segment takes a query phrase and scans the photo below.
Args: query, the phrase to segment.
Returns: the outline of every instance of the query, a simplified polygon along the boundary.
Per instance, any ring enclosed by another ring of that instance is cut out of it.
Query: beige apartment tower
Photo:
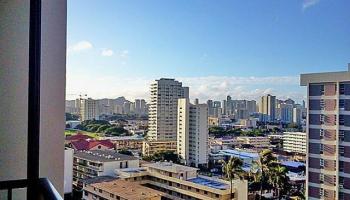
[[[341,72],[317,73],[301,75],[301,86],[307,86],[308,111],[307,118],[307,167],[306,198],[310,200],[318,199],[337,200],[341,200],[350,199],[350,71],[343,71]]]
[[[177,106],[179,98],[189,98],[189,91],[188,87],[182,87],[182,83],[173,79],[162,78],[158,80],[151,84],[150,91],[151,92],[149,108],[149,129],[148,136],[149,140],[166,141],[177,141],[176,133],[177,135]]]
[[[263,114],[263,121],[267,121],[272,122],[276,119],[276,96],[273,96],[269,94],[268,95],[262,96],[259,103],[259,113]]]
[[[85,99],[80,98],[82,99],[79,99],[80,103],[79,101],[80,109],[79,108],[80,116],[81,121],[90,120],[94,119],[97,120],[99,119],[99,115],[97,101],[93,99],[89,98]]]

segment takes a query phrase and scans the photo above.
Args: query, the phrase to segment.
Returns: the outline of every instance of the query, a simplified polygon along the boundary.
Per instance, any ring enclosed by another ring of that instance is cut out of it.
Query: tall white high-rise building
[[[146,103],[144,99],[135,99],[134,105],[135,109],[134,107],[135,114],[139,115],[143,115],[146,114],[146,109],[147,111],[146,104]]]
[[[265,116],[264,118],[268,121],[271,121],[269,122],[275,121],[276,117],[276,96],[273,96],[269,94],[265,96],[262,96],[259,105],[259,112]]]
[[[296,125],[300,125],[302,122],[302,116],[303,108],[301,106],[297,106],[293,108],[293,123],[298,124]]]
[[[85,99],[80,98],[82,99],[79,99],[80,103],[79,102],[80,107],[79,112],[80,110],[80,117],[81,121],[96,119],[97,120],[99,119],[99,115],[97,101],[93,99],[89,98]]]
[[[182,87],[182,83],[173,79],[162,78],[152,83],[150,88],[151,94],[149,108],[149,129],[148,136],[149,140],[170,140],[177,141],[177,107],[179,98],[189,98],[189,91],[188,87]]]
[[[123,114],[130,114],[132,110],[131,108],[132,108],[131,102],[127,101],[126,100],[123,104]]]
[[[100,115],[104,114],[109,115],[113,114],[114,107],[114,103],[112,99],[109,99],[106,98],[97,100],[96,101],[98,107],[98,110]]]
[[[207,166],[208,160],[208,104],[191,104],[188,98],[182,98],[178,100],[177,137],[177,153],[187,165],[195,166],[197,167],[201,165]]]
[[[135,99],[135,103],[133,104],[135,108],[134,109],[135,114],[142,115],[146,114],[147,109],[146,106],[146,101],[143,99]]]

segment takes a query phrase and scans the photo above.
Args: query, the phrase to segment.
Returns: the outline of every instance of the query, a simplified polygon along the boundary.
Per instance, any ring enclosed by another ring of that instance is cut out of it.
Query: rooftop
[[[137,135],[133,135],[131,136],[117,136],[107,137],[103,137],[100,139],[105,139],[106,141],[106,139],[114,141],[119,140],[141,140],[141,141],[145,139],[141,136]]]
[[[228,185],[224,183],[208,179],[201,177],[195,177],[197,178],[193,178],[186,181],[188,181],[198,184],[202,185],[216,189],[224,190],[229,188],[229,185]]]
[[[306,135],[306,132],[284,132],[284,134],[295,134],[302,135]]]
[[[225,149],[227,150],[220,150],[219,152],[224,155],[238,157],[242,159],[249,158],[255,159],[259,158],[259,154],[257,153],[253,153],[242,151],[230,149]]]
[[[113,150],[93,150],[91,151],[76,151],[74,152],[74,156],[80,158],[93,161],[104,162],[122,161],[127,160],[137,160],[138,158],[131,156],[126,155],[117,153]]]
[[[104,182],[109,181],[117,180],[117,178],[116,177],[108,176],[99,176],[95,177],[86,179],[83,180],[84,183],[89,184]]]
[[[138,168],[130,168],[118,169],[119,171],[129,173],[139,173],[147,171],[145,168],[140,168],[142,167]]]
[[[170,162],[155,162],[157,163],[145,164],[143,165],[146,167],[153,168],[157,169],[174,173],[186,172],[193,171],[198,171],[198,169],[196,168],[186,166],[172,163]]]
[[[285,161],[281,163],[281,164],[285,166],[290,167],[296,168],[305,166],[305,163],[292,161]]]
[[[104,146],[110,149],[114,148],[114,144],[109,140],[99,140],[83,139],[79,139],[81,140],[72,141],[72,147],[76,150],[89,150],[99,145]]]
[[[350,64],[348,64],[348,71],[330,72],[317,73],[301,74],[300,77],[300,85],[303,86],[307,86],[308,83],[317,83],[326,82],[345,81],[349,81],[350,77]]]
[[[147,187],[141,185],[134,182],[125,181],[125,180],[120,179],[118,180],[110,181],[98,183],[91,184],[91,186],[101,189],[109,193],[117,195],[123,198],[124,199],[149,199],[157,197],[160,197],[164,195],[164,193]]]

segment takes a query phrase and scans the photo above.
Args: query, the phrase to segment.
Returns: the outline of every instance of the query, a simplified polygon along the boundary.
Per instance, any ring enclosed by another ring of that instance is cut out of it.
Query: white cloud
[[[176,78],[184,83],[182,84],[190,87],[190,95],[193,99],[198,97],[200,100],[205,101],[208,99],[220,100],[225,99],[227,95],[231,95],[235,99],[253,99],[257,100],[261,96],[267,94],[271,94],[275,95],[279,98],[283,99],[287,97],[292,97],[299,101],[305,97],[303,89],[299,85],[299,77],[297,76],[266,77],[246,77],[212,76],[206,77],[192,77]]]
[[[68,54],[69,53],[76,52],[85,51],[93,48],[92,42],[91,44],[89,41],[81,41],[72,45],[69,45],[67,49]]]
[[[303,0],[302,7],[302,9],[303,11],[319,3],[321,1],[319,0]]]
[[[108,56],[108,57],[113,55],[114,54],[113,50],[109,49],[104,49],[101,51],[101,55],[104,56]]]
[[[183,82],[183,86],[190,86],[190,95],[191,99],[198,98],[202,103],[209,99],[218,100],[225,99],[227,95],[231,95],[233,99],[253,99],[258,100],[260,96],[267,94],[275,95],[281,99],[291,98],[299,102],[307,97],[305,88],[299,86],[299,76],[268,77],[239,77],[217,76],[207,76],[205,77],[179,77],[175,79]],[[121,96],[131,99],[140,98],[149,99],[149,86],[152,81],[159,78],[126,77],[114,76],[108,76],[93,78],[97,75],[68,74],[67,79],[67,94],[84,93],[88,94],[91,98],[115,98]],[[112,86],[114,87],[106,87],[106,85]],[[75,98],[71,97],[67,96],[67,98]]]

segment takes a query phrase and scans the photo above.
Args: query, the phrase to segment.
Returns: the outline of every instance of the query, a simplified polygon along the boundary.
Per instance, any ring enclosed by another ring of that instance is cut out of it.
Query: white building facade
[[[191,104],[188,98],[183,98],[178,100],[178,104],[177,135],[177,151],[178,153],[186,164],[194,166],[207,165],[208,161],[208,108],[207,104]]]
[[[302,132],[285,132],[285,134],[283,136],[283,150],[289,152],[299,153],[306,154],[306,133]]]
[[[97,101],[93,99],[89,98],[85,99],[80,99],[80,104],[79,102],[80,108],[80,117],[81,121],[96,119],[97,120],[99,119],[99,115]]]

